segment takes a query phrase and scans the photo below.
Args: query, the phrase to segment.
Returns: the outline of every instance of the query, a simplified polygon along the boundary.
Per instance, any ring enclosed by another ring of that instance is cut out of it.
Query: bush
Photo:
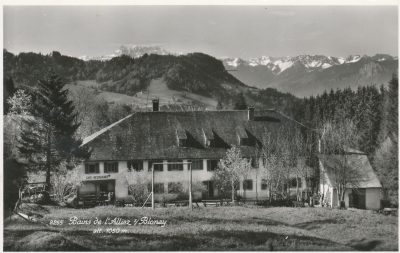
[[[25,184],[27,180],[26,171],[22,165],[18,163],[15,159],[6,159],[4,162],[4,200],[4,211],[8,210],[13,209],[19,198],[19,192]],[[6,214],[6,212],[3,213]]]
[[[134,205],[143,205],[149,195],[148,185],[150,182],[150,174],[146,171],[145,170],[139,171],[133,171],[135,170],[128,172],[124,175],[127,181],[129,194],[132,200]]]

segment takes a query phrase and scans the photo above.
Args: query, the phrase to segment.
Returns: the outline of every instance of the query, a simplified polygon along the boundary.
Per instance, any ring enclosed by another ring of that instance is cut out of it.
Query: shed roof
[[[348,179],[354,183],[350,183],[346,186],[349,188],[381,188],[382,186],[369,161],[368,156],[359,151],[357,152],[353,152],[343,155],[319,155],[320,162],[322,163],[325,174],[328,178],[331,183],[334,184],[336,176],[335,177],[335,172],[339,166],[345,162],[349,165],[349,169],[351,169],[353,173],[350,177],[354,177],[354,179]],[[345,159],[343,159],[345,155]]]
[[[83,145],[88,145],[92,151],[90,160],[120,160],[143,159],[164,159],[207,158],[211,159],[224,157],[227,147],[238,144],[237,131],[238,127],[244,130],[261,143],[264,132],[275,132],[284,126],[292,127],[299,124],[292,121],[273,110],[256,111],[254,120],[248,120],[247,110],[234,110],[230,111],[202,111],[180,112],[138,112],[131,115],[90,136],[83,141]],[[188,138],[186,147],[180,147],[176,140],[177,130],[186,132]],[[252,156],[255,152],[255,145],[244,145],[240,147],[244,156]],[[206,147],[204,143],[204,134],[209,138],[217,138],[215,147]]]

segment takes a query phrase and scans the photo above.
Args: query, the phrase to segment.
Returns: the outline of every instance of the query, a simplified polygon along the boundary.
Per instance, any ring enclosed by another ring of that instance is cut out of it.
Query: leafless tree
[[[250,163],[248,159],[242,157],[241,151],[239,147],[234,146],[227,151],[225,157],[220,160],[217,170],[214,174],[215,175],[214,179],[217,181],[221,181],[223,182],[218,182],[220,186],[226,185],[230,182],[232,203],[235,203],[235,193],[236,187],[239,182],[244,180],[248,175],[250,171],[251,167]]]
[[[337,190],[339,201],[344,202],[345,192],[349,187],[354,188],[358,187],[361,176],[359,174],[357,169],[349,164],[348,155],[351,148],[356,147],[358,137],[356,127],[351,120],[346,120],[339,122],[326,122],[324,125],[324,135],[322,139],[322,153],[331,156],[334,163],[329,172],[332,176],[333,183]]]

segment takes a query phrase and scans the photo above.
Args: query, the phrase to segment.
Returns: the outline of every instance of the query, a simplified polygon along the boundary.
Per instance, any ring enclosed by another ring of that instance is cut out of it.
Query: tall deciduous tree
[[[333,183],[337,191],[340,202],[344,201],[345,192],[348,187],[358,187],[360,176],[357,169],[350,166],[348,159],[348,153],[351,148],[357,147],[356,145],[358,138],[356,127],[353,122],[349,120],[346,120],[342,122],[326,122],[324,125],[324,135],[322,139],[323,143],[323,153],[330,155],[337,155],[335,160],[336,164],[332,169]]]
[[[46,179],[47,189],[49,192],[51,185],[51,172],[57,169],[61,162],[65,161],[70,164],[76,157],[87,157],[88,153],[86,150],[80,148],[81,141],[74,137],[75,132],[80,125],[74,122],[76,116],[72,102],[68,100],[68,90],[64,88],[64,84],[59,77],[51,73],[47,78],[38,82],[38,86],[33,95],[32,117],[26,118],[21,134],[18,148],[21,155],[27,159],[29,169],[40,170],[46,171]]]
[[[246,178],[251,168],[250,162],[245,158],[242,157],[241,151],[239,147],[234,146],[227,151],[225,157],[221,159],[217,169],[215,172],[213,177],[220,189],[222,188],[226,189],[228,184],[230,184],[232,202],[235,203],[235,192],[240,181]]]

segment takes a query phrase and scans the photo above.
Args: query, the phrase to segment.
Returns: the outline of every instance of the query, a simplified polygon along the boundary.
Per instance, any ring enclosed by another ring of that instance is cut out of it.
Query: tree
[[[389,115],[390,115],[388,124],[390,137],[397,146],[398,142],[398,77],[394,74],[389,84],[389,92],[388,90],[389,96],[389,102],[390,100],[389,106],[390,104],[389,111]]]
[[[138,171],[132,170],[132,171],[125,173],[126,183],[127,181],[128,189],[129,193],[134,203],[138,205],[143,205],[149,195],[149,191],[148,186],[150,182],[151,184],[151,174],[144,170]]]
[[[7,102],[9,98],[13,96],[16,90],[15,87],[14,83],[12,79],[12,78],[4,76],[3,83],[4,81],[3,90],[3,103],[4,109],[3,107],[4,113],[4,115],[8,113],[9,109],[9,105]]]
[[[223,108],[223,107],[222,103],[219,99],[216,107],[216,110],[222,110]]]
[[[11,114],[24,116],[27,115],[31,115],[32,111],[32,96],[28,93],[22,89],[18,89],[10,98],[7,99],[8,108],[8,113]]]
[[[4,194],[4,215],[7,215],[9,210],[14,210],[18,208],[20,203],[22,190],[25,185],[27,181],[27,177],[25,168],[14,158],[4,160],[4,189],[6,189],[6,194]]]
[[[240,93],[236,98],[234,102],[234,109],[237,110],[243,110],[247,109],[246,99],[245,98],[243,94],[244,93]]]
[[[398,204],[398,108],[397,110],[398,102],[398,79],[395,74],[389,84],[388,89],[381,87],[381,109],[380,113],[382,119],[380,123],[379,136],[378,142],[379,144],[375,151],[372,164],[378,175],[385,191],[385,198],[394,204]]]
[[[46,173],[46,186],[47,192],[49,192],[51,187],[51,172],[56,171],[58,167],[62,162],[66,162],[69,166],[74,162],[76,158],[86,158],[89,154],[86,149],[80,148],[81,141],[73,136],[79,126],[75,121],[76,116],[72,102],[68,100],[68,90],[64,88],[64,84],[58,76],[51,74],[46,78],[38,82],[38,86],[32,95],[33,99],[32,112],[33,117],[26,118],[24,124],[19,141],[18,148],[21,155],[27,160],[30,169],[37,170],[44,170]]]
[[[56,172],[52,174],[51,181],[54,195],[59,202],[65,201],[65,197],[70,194],[75,194],[78,188],[82,182],[82,174],[80,173],[82,170],[76,167],[74,169],[70,170],[67,169],[67,164],[64,162],[59,165],[59,167]]]
[[[332,169],[331,173],[333,177],[333,183],[338,195],[339,201],[344,202],[345,192],[348,187],[358,188],[360,176],[357,169],[350,166],[348,160],[348,153],[352,148],[356,147],[358,139],[357,130],[354,124],[351,120],[346,120],[341,122],[326,122],[324,125],[324,134],[322,139],[323,145],[322,153],[330,155],[335,155],[335,165]]]
[[[233,147],[227,151],[225,157],[221,159],[215,172],[213,176],[214,180],[217,184],[218,188],[224,191],[227,189],[227,185],[230,184],[232,203],[235,203],[235,192],[238,187],[239,181],[246,178],[251,168],[250,162],[246,158],[242,158],[242,156],[240,148],[235,146],[231,146]]]
[[[278,134],[274,134],[270,132],[264,134],[262,142],[263,142],[262,147],[262,157],[264,165],[262,168],[261,173],[262,180],[268,185],[269,199],[271,203],[273,197],[280,193],[283,182],[284,175],[283,174],[283,162],[281,158],[281,152],[279,142],[278,140],[280,139]]]

